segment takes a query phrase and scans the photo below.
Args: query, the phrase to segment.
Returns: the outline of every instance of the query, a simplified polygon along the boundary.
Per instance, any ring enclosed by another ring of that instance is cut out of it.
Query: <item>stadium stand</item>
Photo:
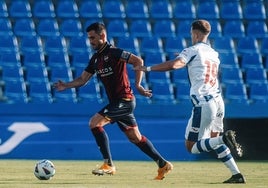
[[[16,1],[0,0],[0,52],[1,80],[4,80],[10,66],[5,66],[8,61],[10,65],[15,64],[18,71],[23,73],[24,82],[28,82],[44,70],[46,73],[38,75],[51,81],[55,67],[67,70],[69,76],[77,76],[83,69],[92,53],[89,43],[84,32],[87,26],[96,21],[101,21],[107,25],[110,42],[143,57],[146,63],[158,63],[162,60],[174,58],[183,48],[191,44],[190,33],[190,25],[193,19],[205,18],[211,21],[212,29],[210,44],[220,52],[219,56],[222,62],[220,71],[226,98],[234,99],[230,87],[243,87],[242,91],[246,90],[242,98],[248,100],[247,94],[253,83],[260,82],[258,76],[262,76],[263,82],[267,81],[268,59],[268,44],[266,12],[267,1],[228,1],[220,0],[210,1],[188,0],[181,1],[159,0],[154,1],[148,0],[137,1],[115,0],[88,1],[68,0],[57,1],[53,0],[44,0],[32,1],[28,0]],[[187,83],[187,73],[183,71],[173,71],[165,78],[169,85]],[[72,102],[82,101],[73,97],[82,98],[78,90],[72,90],[68,97],[61,97],[65,101],[71,99]],[[49,103],[59,101],[55,99],[57,94],[52,91],[48,91],[51,95],[52,100],[46,95],[44,101],[41,96],[32,97]],[[148,53],[159,53],[160,58],[148,60]],[[176,94],[176,86],[174,92],[171,94],[174,100],[186,98]],[[145,79],[144,84],[152,85],[149,73]],[[27,99],[27,95],[23,94],[20,98]],[[7,81],[4,87],[9,89]],[[98,80],[90,84],[98,84]],[[25,87],[26,92],[31,88]],[[96,89],[97,94],[102,92]],[[104,95],[98,95],[101,99]],[[177,89],[183,87],[178,85]],[[35,83],[36,88],[39,83]]]

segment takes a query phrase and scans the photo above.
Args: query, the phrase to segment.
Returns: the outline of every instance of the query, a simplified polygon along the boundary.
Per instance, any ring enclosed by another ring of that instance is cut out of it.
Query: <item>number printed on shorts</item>
[[[217,63],[207,60],[205,61],[206,67],[205,83],[206,84],[208,84],[209,83],[212,87],[216,82],[218,72],[218,68]]]

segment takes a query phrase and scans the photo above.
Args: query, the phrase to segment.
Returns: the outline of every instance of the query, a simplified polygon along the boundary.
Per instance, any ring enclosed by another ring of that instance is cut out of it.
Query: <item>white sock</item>
[[[208,152],[215,149],[217,146],[222,144],[223,142],[221,136],[220,137],[216,137],[204,139],[199,140],[199,141],[194,144],[191,151],[193,154],[197,154],[203,152]]]
[[[230,149],[224,144],[223,144],[219,146],[215,149],[216,154],[217,152],[218,157],[231,172],[233,176],[234,175],[240,173],[240,172],[236,163],[232,155],[231,154]]]

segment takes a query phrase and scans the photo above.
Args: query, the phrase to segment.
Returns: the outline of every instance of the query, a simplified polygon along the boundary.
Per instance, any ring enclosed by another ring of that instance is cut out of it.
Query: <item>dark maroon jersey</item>
[[[107,96],[110,101],[126,98],[131,99],[133,98],[133,92],[128,78],[127,71],[126,63],[130,57],[131,53],[124,51],[121,49],[114,47],[110,44],[106,43],[104,47],[94,54],[90,60],[88,65],[85,70],[90,73],[94,74],[96,73],[98,78],[103,84],[105,88]]]

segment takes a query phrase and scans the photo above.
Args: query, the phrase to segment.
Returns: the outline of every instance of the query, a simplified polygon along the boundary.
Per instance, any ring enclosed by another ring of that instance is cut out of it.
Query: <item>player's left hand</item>
[[[141,86],[137,86],[136,88],[141,95],[148,97],[152,97],[152,90],[149,90],[145,89],[140,85]]]

